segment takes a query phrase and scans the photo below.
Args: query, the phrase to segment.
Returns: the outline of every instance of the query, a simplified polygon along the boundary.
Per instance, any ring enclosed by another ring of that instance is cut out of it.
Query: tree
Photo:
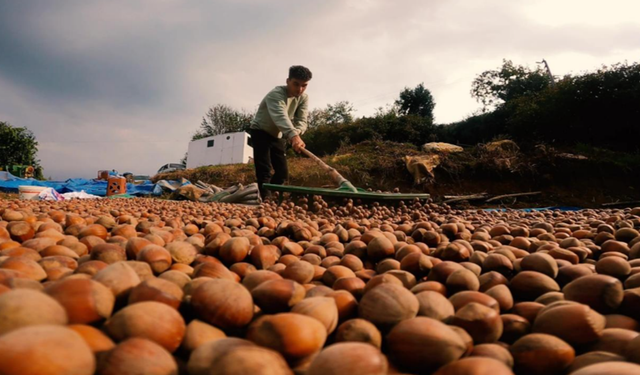
[[[256,114],[242,110],[238,111],[224,104],[219,104],[209,108],[202,120],[200,127],[193,136],[192,140],[233,132],[240,132],[248,129],[251,121]]]
[[[36,158],[38,150],[38,143],[33,133],[25,127],[14,127],[8,123],[0,121],[0,166],[19,165],[30,165],[39,168],[39,160]]]
[[[348,101],[340,101],[333,104],[328,104],[326,111],[326,123],[330,125],[341,124],[351,124],[354,120],[353,116],[353,112],[355,112],[353,105]]]
[[[383,106],[377,107],[373,116],[375,118],[381,118],[389,116],[393,117],[397,117],[399,114],[397,105],[393,104],[386,104],[383,108]]]
[[[316,108],[310,111],[309,110],[308,121],[308,128],[309,130],[317,128],[318,126],[325,125],[326,123],[326,110],[324,109]]]
[[[499,69],[486,71],[477,76],[472,83],[471,95],[479,102],[483,105],[483,112],[497,107],[505,103],[520,97],[534,95],[548,88],[552,80],[546,70],[539,66],[534,70],[521,66],[514,65],[512,61],[504,59],[502,65]]]
[[[413,89],[407,87],[400,93],[399,98],[394,102],[398,109],[398,114],[403,115],[415,115],[429,120],[433,123],[433,110],[435,106],[435,103],[429,90],[425,88],[422,82]]]
[[[492,111],[472,116],[462,121],[445,126],[440,133],[442,141],[470,144],[489,141],[497,136],[505,135],[525,146],[532,146],[539,142],[561,146],[587,145],[599,148],[608,148],[636,153],[640,152],[640,145],[632,140],[640,138],[640,109],[636,103],[640,103],[640,63],[615,64],[609,67],[604,66],[594,72],[572,76],[568,75],[556,81],[554,85],[543,89],[524,90],[539,79],[536,72],[533,79],[526,80],[532,76],[530,71],[520,67],[513,67],[512,62],[505,61],[502,71],[494,71],[494,75],[504,80],[500,86],[489,87],[490,81],[484,81],[483,92],[495,100],[505,100]],[[518,79],[506,80],[507,75],[499,75],[510,71],[516,71]],[[489,77],[488,72],[484,72],[484,78]],[[550,78],[549,74],[543,71],[544,76]]]
[[[325,109],[319,109],[317,108],[309,112],[308,124],[310,129],[323,125],[351,124],[354,120],[353,112],[355,112],[353,105],[348,101],[340,101],[333,104],[328,104]]]

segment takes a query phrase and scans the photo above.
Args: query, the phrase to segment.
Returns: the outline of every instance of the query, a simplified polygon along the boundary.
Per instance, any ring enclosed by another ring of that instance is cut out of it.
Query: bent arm
[[[302,135],[307,130],[308,126],[308,96],[304,95],[301,99],[301,101],[295,113],[293,124],[295,128],[299,131],[298,135]]]
[[[278,95],[269,94],[265,99],[266,104],[270,117],[286,139],[290,139],[299,134],[299,132],[288,117],[286,97],[281,97]]]

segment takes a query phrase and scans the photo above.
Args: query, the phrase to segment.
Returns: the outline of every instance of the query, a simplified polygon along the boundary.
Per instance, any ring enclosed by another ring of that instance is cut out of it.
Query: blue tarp
[[[579,207],[563,206],[549,206],[551,207],[535,208],[513,209],[509,210],[516,211],[532,212],[537,211],[553,210],[566,211],[578,211],[584,209]],[[490,211],[488,212],[495,211],[503,212],[507,209],[484,209],[484,211]]]
[[[75,178],[64,181],[41,181],[33,179],[25,179],[14,176],[8,172],[0,171],[0,190],[7,192],[18,192],[18,186],[42,186],[54,188],[58,193],[77,192],[84,191],[89,194],[100,196],[106,196],[107,182],[102,180],[91,180],[79,178]],[[126,183],[127,193],[135,196],[146,195],[161,195],[162,189],[152,182],[147,180],[140,184],[136,184]]]

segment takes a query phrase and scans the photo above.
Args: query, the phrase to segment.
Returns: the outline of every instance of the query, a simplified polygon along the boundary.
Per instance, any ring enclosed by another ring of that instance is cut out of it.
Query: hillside
[[[640,200],[640,191],[636,189],[640,184],[640,156],[588,148],[560,151],[549,147],[539,146],[531,150],[521,150],[517,148],[500,148],[491,151],[483,145],[467,148],[461,153],[440,155],[441,162],[434,170],[434,176],[416,184],[402,157],[424,155],[415,145],[389,142],[373,142],[367,141],[354,146],[341,147],[334,155],[323,157],[324,161],[335,168],[356,186],[367,189],[389,191],[398,188],[401,192],[430,193],[436,201],[443,201],[445,196],[450,196],[486,193],[490,196],[506,194],[541,191],[539,195],[506,199],[500,202],[494,202],[493,207],[501,204],[513,207],[562,206],[599,207],[604,203]],[[239,182],[245,184],[254,182],[253,164],[204,167],[155,176],[152,180],[185,178],[194,182],[199,180],[223,187]],[[310,187],[331,187],[336,186],[312,160],[296,156],[290,151],[289,165],[290,177],[289,184]],[[457,202],[459,206],[467,202]]]

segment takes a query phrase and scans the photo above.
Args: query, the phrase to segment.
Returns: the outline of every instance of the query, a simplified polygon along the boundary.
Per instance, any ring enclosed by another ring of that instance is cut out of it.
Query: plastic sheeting
[[[534,212],[539,211],[553,210],[564,211],[579,211],[583,209],[583,208],[578,207],[566,206],[549,206],[551,207],[533,208],[511,209],[509,209],[508,210],[513,211]],[[502,212],[506,212],[507,210],[507,209],[497,209],[492,208],[490,209],[484,209],[484,211],[492,212],[493,211]]]
[[[407,156],[403,157],[407,168],[414,178],[414,184],[420,184],[424,180],[431,180],[435,178],[433,171],[441,162],[441,157],[437,154],[427,154],[429,155]]]
[[[14,176],[8,172],[0,172],[0,191],[18,193],[18,186],[41,186],[54,188],[58,193],[62,194],[70,192],[78,192],[85,191],[86,193],[98,196],[106,196],[107,186],[107,181],[101,180],[91,180],[79,178],[69,179],[65,181],[41,181],[33,179],[25,179]],[[150,195],[161,195],[163,189],[150,181],[145,181],[140,185],[128,183],[126,185],[128,194],[135,196]]]

